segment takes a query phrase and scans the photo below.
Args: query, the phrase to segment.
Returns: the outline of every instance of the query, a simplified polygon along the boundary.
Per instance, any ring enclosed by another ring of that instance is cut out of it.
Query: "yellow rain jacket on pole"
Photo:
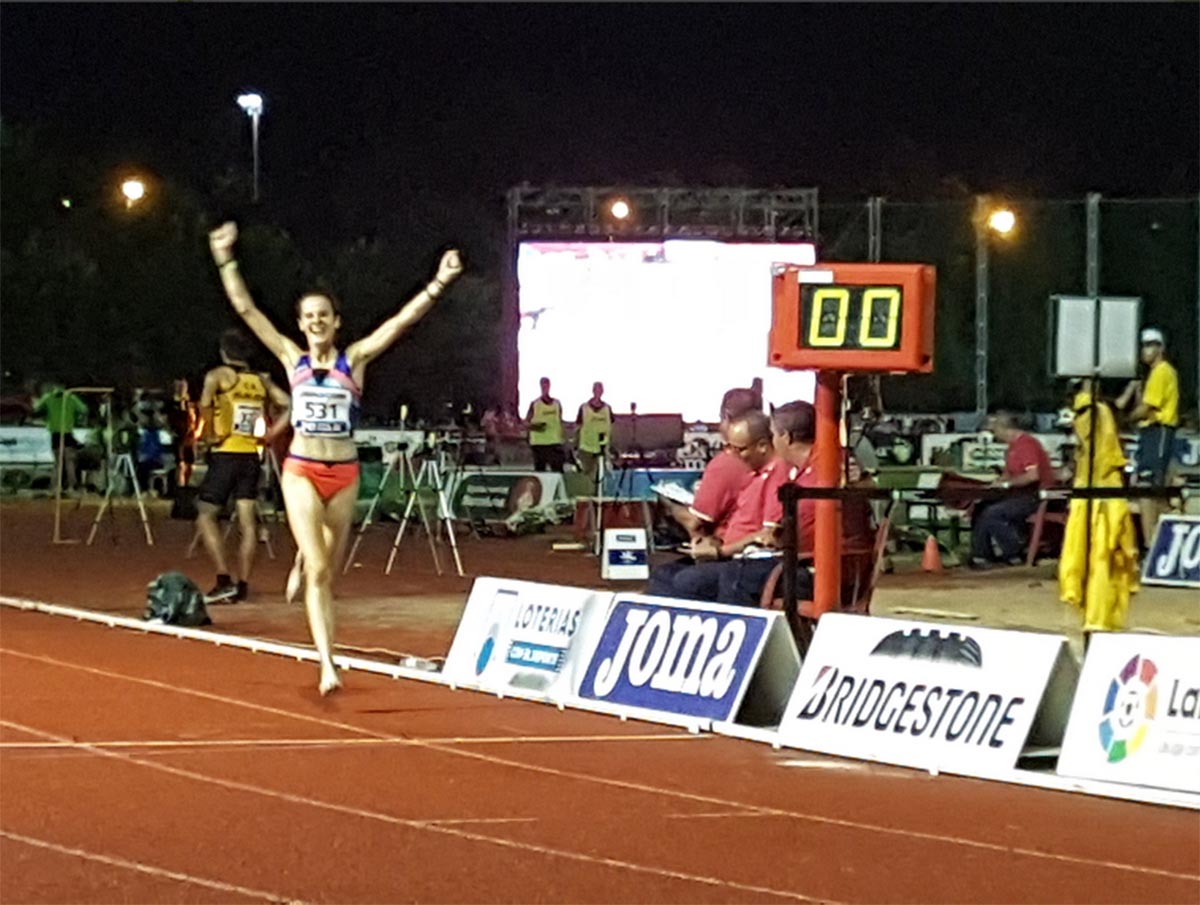
[[[1139,588],[1138,546],[1128,501],[1124,499],[1091,499],[1091,517],[1090,558],[1087,547],[1088,500],[1071,499],[1059,569],[1060,600],[1084,609],[1084,632],[1122,630],[1126,626],[1131,595]],[[1112,409],[1103,402],[1093,408],[1091,394],[1082,391],[1074,399],[1074,429],[1078,443],[1073,487],[1117,488],[1124,486],[1122,475],[1127,461],[1121,446]],[[1089,473],[1089,444],[1092,439],[1092,411],[1098,413],[1095,430],[1094,481]]]

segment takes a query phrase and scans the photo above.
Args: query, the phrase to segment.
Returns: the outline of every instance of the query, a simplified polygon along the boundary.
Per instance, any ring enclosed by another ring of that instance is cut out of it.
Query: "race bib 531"
[[[349,390],[335,386],[302,386],[293,391],[293,425],[297,431],[305,435],[347,439],[351,434],[350,417],[352,396]]]

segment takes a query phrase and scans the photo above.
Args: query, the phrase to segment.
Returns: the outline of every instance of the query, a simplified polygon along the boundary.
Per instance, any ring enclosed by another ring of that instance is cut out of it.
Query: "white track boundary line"
[[[818,824],[872,832],[890,836],[962,846],[968,848],[1027,856],[1032,858],[1192,881],[1200,879],[1200,874],[1190,874],[1120,862],[1069,855],[930,832],[891,827],[846,819],[793,811],[628,781],[569,771],[500,757],[459,747],[430,744],[420,740],[388,735],[350,724],[142,678],[0,648],[0,653],[60,667],[144,685],[176,693],[220,702],[383,739],[388,739],[445,753],[520,770],[732,809],[757,812],[764,816],[783,817]],[[62,737],[50,736],[60,741],[71,741]]]
[[[741,893],[757,893],[803,902],[832,902],[827,899],[817,899],[789,890],[781,890],[631,862],[462,830],[438,820],[407,819],[384,813],[320,800],[146,760],[124,753],[104,750],[84,743],[77,743],[77,747],[101,757],[122,761],[175,776],[224,788],[407,828],[446,835],[474,842],[480,842],[528,853],[536,854],[732,890]],[[1,725],[60,742],[70,742],[70,739],[7,720],[0,719]]]
[[[291,905],[300,905],[300,900],[291,897],[204,878],[143,863],[54,843],[0,828],[0,837],[33,847],[146,874],[152,876],[186,883],[225,893],[233,893],[273,903],[287,903]]]

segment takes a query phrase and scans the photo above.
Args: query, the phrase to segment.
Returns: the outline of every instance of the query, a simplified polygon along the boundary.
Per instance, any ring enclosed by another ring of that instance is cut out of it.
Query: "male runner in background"
[[[257,546],[256,504],[262,467],[256,433],[265,423],[268,401],[285,408],[289,402],[288,394],[273,384],[268,376],[252,370],[248,363],[250,348],[246,337],[236,328],[221,334],[220,349],[223,364],[205,374],[200,406],[206,437],[212,444],[208,459],[208,469],[198,495],[197,528],[217,571],[216,584],[206,597],[208,602],[229,602],[247,599],[248,582]],[[217,518],[231,497],[235,498],[240,534],[238,578],[236,584],[230,573]]]

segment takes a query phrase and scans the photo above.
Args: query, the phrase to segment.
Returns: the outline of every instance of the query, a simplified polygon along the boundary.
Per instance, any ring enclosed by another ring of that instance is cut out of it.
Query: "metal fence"
[[[870,202],[820,205],[820,258],[829,261],[868,261],[876,251],[880,260],[931,263],[938,267],[938,301],[935,372],[927,376],[883,377],[882,392],[888,409],[916,411],[962,411],[976,408],[978,259],[975,199],[924,203],[878,202],[874,213]],[[1063,382],[1051,377],[1049,355],[1049,296],[1056,294],[1084,294],[1088,287],[1088,202],[1080,200],[1007,200],[1018,224],[1009,237],[987,237],[986,393],[989,406],[1042,411],[1060,408],[1066,395]],[[1195,418],[1200,344],[1200,199],[1100,199],[1094,212],[1096,283],[1099,294],[1141,297],[1144,324],[1162,327],[1167,337],[1167,356],[1179,372],[1182,403],[1190,418]],[[1104,389],[1119,392],[1120,382]]]

